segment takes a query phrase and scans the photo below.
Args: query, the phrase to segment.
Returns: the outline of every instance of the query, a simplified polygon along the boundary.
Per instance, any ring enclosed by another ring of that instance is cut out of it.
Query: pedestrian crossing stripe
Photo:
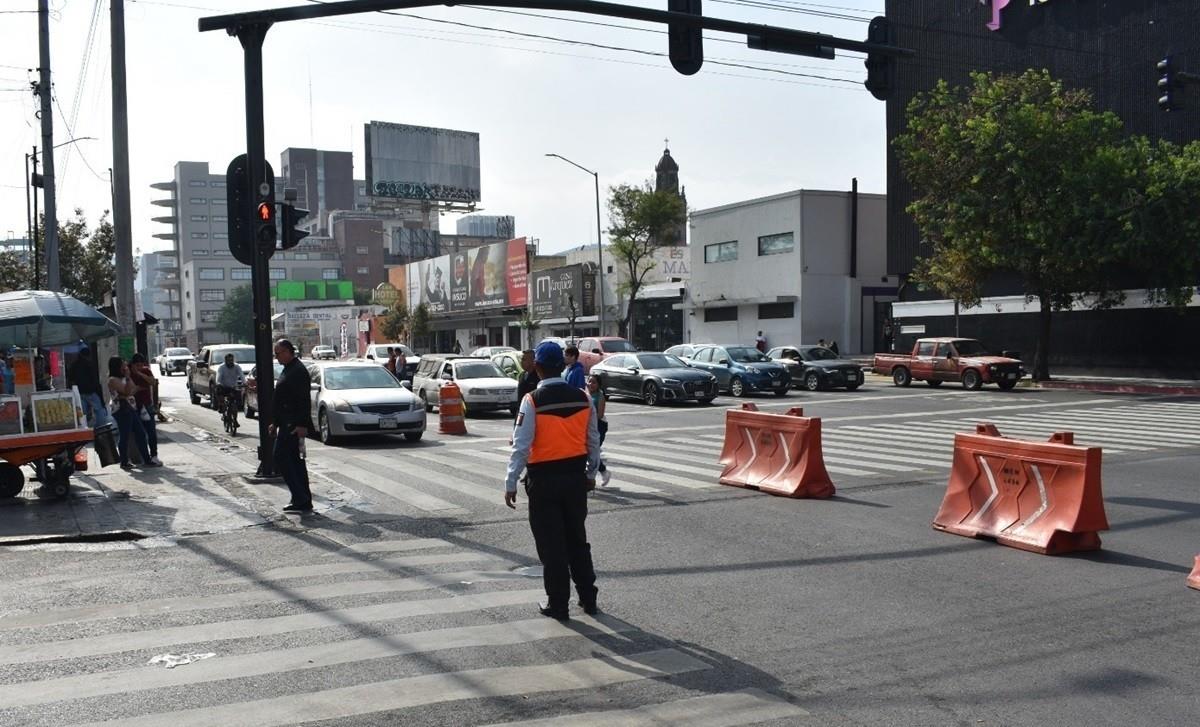
[[[748,689],[730,693],[699,696],[658,704],[645,705],[637,708],[567,715],[515,722],[497,723],[486,727],[592,727],[599,725],[626,727],[660,727],[664,725],[686,725],[690,727],[734,727],[777,720],[807,716],[807,711],[778,697],[757,689]]]
[[[256,576],[259,581],[275,581],[314,576],[338,575],[368,572],[390,572],[400,569],[431,565],[442,565],[487,560],[494,557],[484,553],[468,551],[464,552],[395,556],[363,561],[357,560],[342,563],[310,564],[295,566],[287,566],[268,570]],[[218,581],[215,585],[243,584],[246,579],[238,578],[224,581]]]

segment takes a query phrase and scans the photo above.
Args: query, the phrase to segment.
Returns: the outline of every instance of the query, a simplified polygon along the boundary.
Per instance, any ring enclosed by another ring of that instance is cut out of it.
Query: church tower
[[[667,146],[655,167],[655,192],[669,192],[674,194],[682,200],[685,210],[687,209],[687,204],[685,188],[681,188],[679,181],[679,167]],[[668,240],[663,240],[661,244],[665,246],[687,246],[687,223],[686,218],[673,232]]]

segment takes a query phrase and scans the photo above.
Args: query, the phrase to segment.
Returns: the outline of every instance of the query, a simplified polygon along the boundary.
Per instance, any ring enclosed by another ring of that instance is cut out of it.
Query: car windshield
[[[218,359],[223,361],[226,356],[232,354],[236,363],[243,364],[255,364],[255,351],[253,347],[244,347],[246,348],[227,349],[220,352]]]
[[[322,345],[318,345],[313,348],[314,351],[327,351],[332,350],[332,346]]]
[[[837,354],[827,348],[820,346],[815,346],[804,350],[804,356],[805,360],[833,360],[838,358]]]
[[[732,361],[743,363],[769,361],[768,358],[755,348],[747,347],[729,347],[726,350]]]
[[[662,354],[643,354],[636,357],[643,369],[687,368],[686,364],[678,358],[672,355]]]
[[[608,340],[600,342],[602,351],[606,353],[629,353],[637,351],[636,347],[628,341],[624,340]],[[646,368],[653,368],[648,366]]]
[[[330,390],[396,388],[400,385],[394,376],[385,369],[373,366],[355,366],[353,367],[327,368],[324,372],[324,386]]]
[[[455,366],[456,378],[461,379],[500,378],[505,376],[492,362],[478,362],[460,363]]]
[[[976,340],[956,340],[953,343],[955,349],[960,356],[973,356],[986,355],[989,353],[987,348],[980,342]]]
[[[169,348],[165,350],[165,355],[169,357],[174,356],[190,356],[191,354],[188,348]]]

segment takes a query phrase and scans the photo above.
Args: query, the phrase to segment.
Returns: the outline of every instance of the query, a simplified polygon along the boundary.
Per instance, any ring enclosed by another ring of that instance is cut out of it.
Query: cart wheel
[[[24,487],[25,477],[23,473],[19,467],[6,462],[0,464],[0,498],[9,498],[16,497]]]

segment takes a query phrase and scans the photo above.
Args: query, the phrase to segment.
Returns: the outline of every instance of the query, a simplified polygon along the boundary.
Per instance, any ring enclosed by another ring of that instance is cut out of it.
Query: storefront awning
[[[693,301],[687,301],[671,306],[676,310],[700,310],[708,308],[719,308],[733,306],[774,303],[797,302],[799,296],[792,295],[781,295],[739,299],[733,299],[721,298],[697,302]]]

